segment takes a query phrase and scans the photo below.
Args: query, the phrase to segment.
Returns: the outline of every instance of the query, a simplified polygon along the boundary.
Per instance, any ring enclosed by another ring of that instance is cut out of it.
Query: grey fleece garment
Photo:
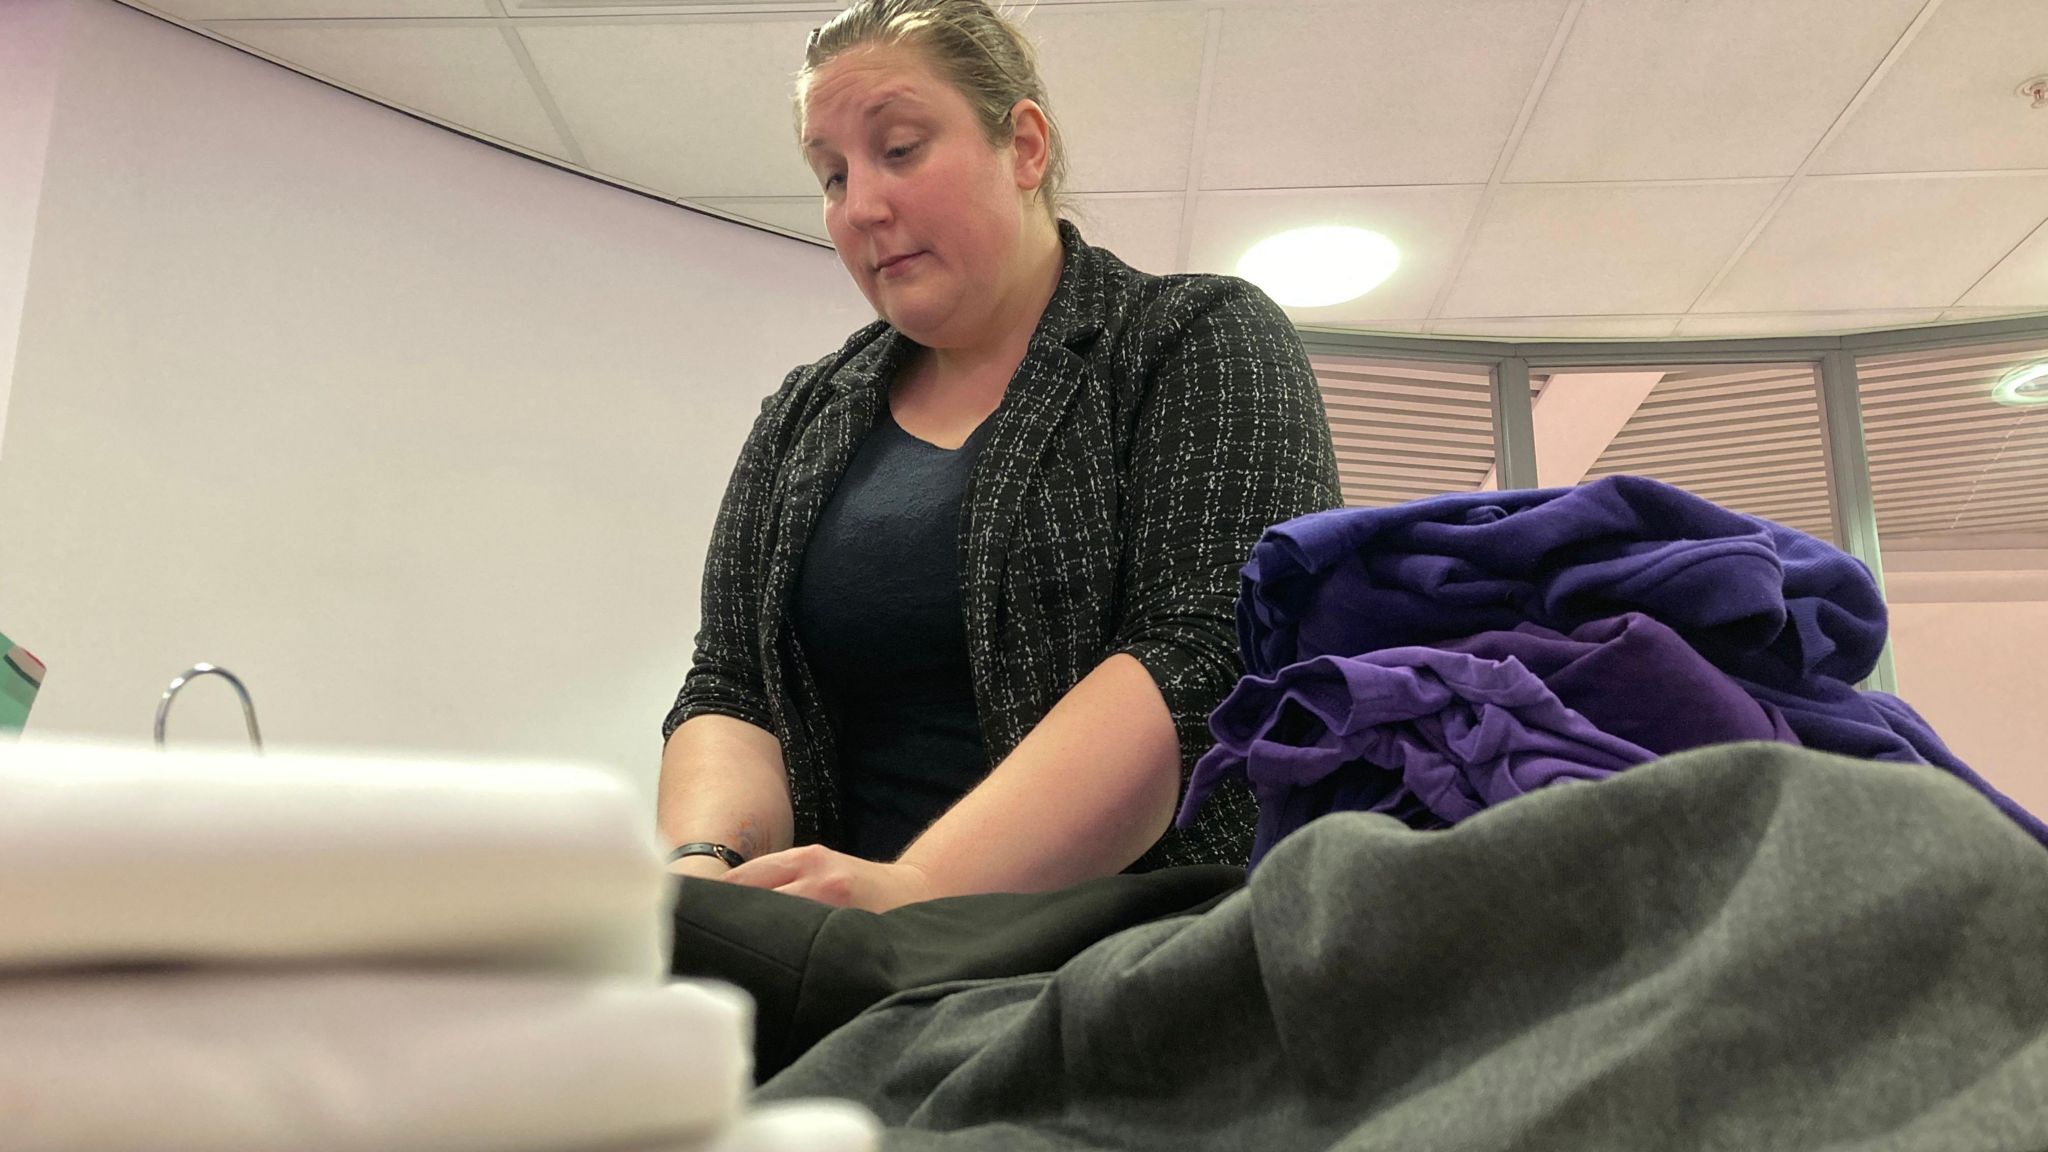
[[[1482,814],[1450,831],[1414,832],[1385,817],[1344,812],[1316,821],[1279,844],[1244,889],[1208,913],[1138,927],[1107,939],[1048,975],[940,986],[896,996],[837,1031],[757,1094],[762,1101],[828,1094],[862,1101],[885,1121],[888,1149],[1155,1149],[1173,1152],[1278,1152],[1282,1150],[1682,1149],[2034,1152],[2048,1147],[2048,855],[1964,784],[1929,768],[1854,761],[1780,745],[1741,744],[1687,752],[1597,783],[1561,785]]]

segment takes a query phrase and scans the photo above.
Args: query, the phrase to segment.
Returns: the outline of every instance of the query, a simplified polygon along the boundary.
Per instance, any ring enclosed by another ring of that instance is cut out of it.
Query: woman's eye
[[[915,151],[918,145],[914,143],[897,146],[888,150],[885,154],[888,159],[899,160],[905,158]]]
[[[829,191],[835,183],[843,180],[843,176],[839,174],[833,174],[826,179],[823,186],[825,190]]]

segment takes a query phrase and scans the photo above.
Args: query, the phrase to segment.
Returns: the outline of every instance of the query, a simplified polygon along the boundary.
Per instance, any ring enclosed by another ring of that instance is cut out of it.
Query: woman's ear
[[[1010,111],[1012,130],[1011,146],[1015,160],[1014,176],[1018,189],[1029,192],[1037,190],[1044,180],[1050,156],[1051,130],[1049,119],[1035,100],[1025,99],[1017,102]]]

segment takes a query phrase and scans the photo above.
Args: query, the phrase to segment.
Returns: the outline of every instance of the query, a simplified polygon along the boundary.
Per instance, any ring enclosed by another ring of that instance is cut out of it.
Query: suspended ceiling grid
[[[1288,0],[1045,0],[1022,7],[1073,149],[1074,202],[1087,232],[1147,271],[1228,271],[1253,240],[1302,223],[1351,223],[1385,232],[1404,252],[1393,279],[1351,304],[1291,311],[1299,323],[1361,330],[1533,338],[1702,338],[1882,328],[2048,310],[2048,108],[2032,109],[2015,86],[2048,68],[2048,4],[2038,0]],[[793,148],[788,87],[808,30],[839,7],[821,1],[595,3],[584,0],[128,0],[139,6],[367,96],[553,162],[661,196],[812,237],[822,236],[816,186]]]

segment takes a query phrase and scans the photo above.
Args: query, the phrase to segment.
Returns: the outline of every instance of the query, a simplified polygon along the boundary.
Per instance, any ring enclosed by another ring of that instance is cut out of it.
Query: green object
[[[18,732],[24,727],[31,706],[44,678],[45,666],[25,649],[13,644],[4,634],[0,634],[0,732]]]

